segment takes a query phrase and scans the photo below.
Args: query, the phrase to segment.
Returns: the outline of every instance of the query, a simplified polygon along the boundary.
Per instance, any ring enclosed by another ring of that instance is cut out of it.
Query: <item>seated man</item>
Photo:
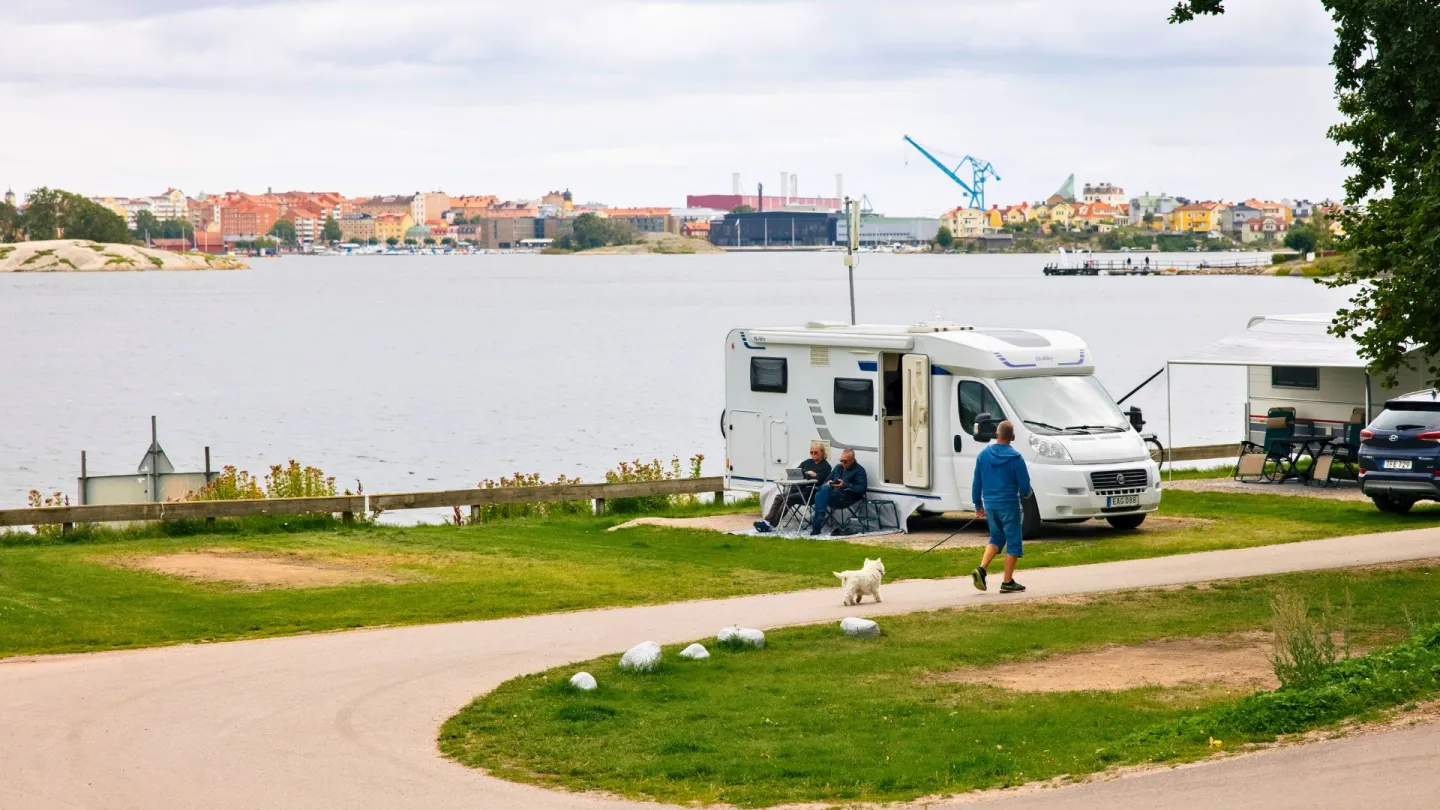
[[[796,483],[792,483],[773,499],[763,519],[754,523],[754,529],[763,533],[772,531],[779,523],[784,510],[787,506],[807,503],[813,500],[815,485],[828,480],[831,470],[824,445],[817,442],[811,445],[808,458],[798,465],[807,481]]]
[[[820,534],[829,509],[842,509],[850,506],[863,499],[867,489],[867,476],[863,468],[857,464],[853,450],[845,448],[840,455],[840,464],[832,469],[828,482],[817,490],[814,503],[811,536]]]

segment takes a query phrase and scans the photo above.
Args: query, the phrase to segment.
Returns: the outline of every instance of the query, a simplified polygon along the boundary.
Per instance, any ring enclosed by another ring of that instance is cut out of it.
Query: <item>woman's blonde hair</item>
[[[819,448],[821,453],[822,460],[828,460],[828,451],[824,443],[820,442],[812,442],[811,449]]]

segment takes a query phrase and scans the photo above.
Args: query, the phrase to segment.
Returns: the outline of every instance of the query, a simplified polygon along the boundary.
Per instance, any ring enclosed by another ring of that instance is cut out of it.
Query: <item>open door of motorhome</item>
[[[902,370],[904,405],[904,421],[903,482],[906,487],[930,488],[930,362],[927,355],[907,354],[902,357]]]

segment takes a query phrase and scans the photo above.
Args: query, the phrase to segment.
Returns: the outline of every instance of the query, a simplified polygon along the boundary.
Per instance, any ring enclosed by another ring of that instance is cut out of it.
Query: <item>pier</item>
[[[1225,259],[1208,260],[1151,262],[1147,265],[1132,258],[1128,261],[1112,259],[1090,259],[1072,263],[1050,262],[1045,265],[1043,271],[1046,276],[1150,275],[1261,275],[1270,265],[1269,258]]]

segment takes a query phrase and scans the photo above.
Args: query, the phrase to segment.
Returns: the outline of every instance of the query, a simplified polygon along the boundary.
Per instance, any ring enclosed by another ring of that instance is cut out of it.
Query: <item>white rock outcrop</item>
[[[234,258],[189,252],[178,253],[139,246],[113,243],[99,243],[75,239],[0,244],[0,272],[89,272],[124,271],[234,269],[245,269],[246,265]]]
[[[619,665],[622,670],[637,672],[649,672],[655,670],[661,664],[662,652],[660,645],[653,641],[645,641],[631,648],[622,656]]]
[[[584,691],[594,691],[599,686],[596,680],[590,673],[581,671],[570,678],[569,684],[575,688]]]
[[[711,656],[708,651],[702,644],[697,643],[693,643],[679,653],[679,658],[690,660],[702,660],[707,659]]]
[[[840,622],[840,627],[847,636],[858,638],[866,638],[877,637],[880,633],[880,629],[877,623],[871,620],[855,617],[847,617]]]
[[[765,644],[765,636],[763,632],[757,629],[747,628],[741,628],[737,626],[722,628],[717,635],[717,641],[722,644],[736,642],[744,643],[756,648],[763,648]]]

